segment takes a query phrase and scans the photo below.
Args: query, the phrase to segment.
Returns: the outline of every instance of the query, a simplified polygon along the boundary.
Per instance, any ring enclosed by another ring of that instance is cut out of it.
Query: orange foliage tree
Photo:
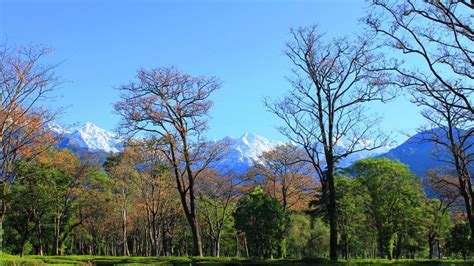
[[[285,211],[290,210],[302,210],[309,207],[309,203],[316,194],[316,180],[312,177],[311,166],[304,160],[305,155],[298,146],[290,144],[276,146],[273,150],[263,153],[260,157],[260,161],[253,170],[257,177],[262,177],[255,181],[270,195],[281,203]]]
[[[121,131],[126,135],[134,135],[140,133],[146,133],[151,134],[160,140],[160,149],[163,155],[171,166],[184,213],[192,233],[194,250],[192,255],[203,256],[202,243],[196,206],[196,197],[195,184],[198,177],[206,168],[220,156],[222,149],[203,140],[203,133],[208,129],[207,118],[212,102],[209,98],[212,93],[220,87],[220,83],[215,78],[195,77],[185,74],[173,68],[161,68],[149,70],[138,70],[138,81],[120,88],[123,93],[120,101],[114,107],[122,118],[120,125]]]
[[[41,108],[41,104],[58,84],[58,80],[53,73],[54,67],[40,64],[44,57],[50,53],[50,49],[31,46],[27,47],[10,48],[4,47],[0,52],[0,187],[0,232],[2,232],[2,225],[7,207],[5,198],[9,185],[15,178],[15,165],[17,160],[26,156],[34,156],[44,151],[52,139],[44,126],[53,119],[55,114]],[[1,250],[2,234],[0,233],[0,252]]]

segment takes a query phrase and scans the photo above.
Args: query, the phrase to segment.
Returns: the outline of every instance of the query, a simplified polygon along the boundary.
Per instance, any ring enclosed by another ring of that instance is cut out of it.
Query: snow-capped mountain
[[[88,122],[81,127],[66,129],[58,125],[54,124],[49,125],[49,129],[54,133],[60,135],[60,140],[58,144],[58,148],[67,148],[77,153],[82,157],[88,157],[92,154],[96,155],[98,163],[106,159],[108,153],[115,152],[120,152],[123,146],[123,141],[118,138],[115,134],[99,127],[92,123]],[[216,140],[216,142],[225,142],[228,146],[226,156],[214,165],[219,171],[226,172],[230,171],[240,173],[244,173],[248,168],[252,167],[255,163],[260,161],[259,156],[275,148],[276,146],[284,144],[284,142],[271,140],[259,135],[252,133],[246,133],[239,137],[226,137],[220,140]],[[349,156],[339,163],[341,167],[347,167],[357,160],[369,157],[373,157],[381,154],[387,152],[390,148],[382,148],[376,151],[363,152]]]
[[[283,142],[269,140],[256,134],[250,133],[246,133],[238,138],[226,137],[219,142],[225,142],[228,146],[227,153],[224,159],[221,160],[214,166],[223,172],[232,171],[239,173],[243,173],[256,162],[260,162],[259,156],[275,148],[276,146],[284,144]]]
[[[286,144],[283,142],[270,140],[257,134],[249,133],[245,133],[239,138],[226,137],[222,141],[226,142],[229,146],[228,153],[226,157],[217,164],[217,168],[222,171],[234,171],[240,173],[244,172],[256,163],[260,162],[259,156],[275,148],[279,145]],[[350,155],[339,162],[339,166],[343,168],[348,167],[358,160],[370,157],[375,157],[389,151],[391,147],[382,147],[373,151],[365,151]],[[339,148],[343,149],[345,147],[342,146]]]
[[[97,163],[101,164],[110,152],[118,152],[122,149],[123,143],[115,134],[99,127],[91,123],[85,123],[82,127],[67,129],[57,125],[49,125],[49,128],[52,132],[61,136],[60,140],[58,144],[58,148],[67,148],[77,153],[82,157],[90,157],[90,155],[95,155]],[[428,170],[435,167],[444,166],[434,156],[436,149],[432,142],[420,141],[426,133],[420,133],[415,135],[402,144],[396,147],[383,147],[374,151],[367,151],[356,153],[345,158],[339,163],[339,167],[348,167],[358,160],[370,157],[386,157],[390,159],[397,159],[408,165],[415,174],[420,177],[424,176]],[[214,167],[221,171],[226,172],[230,171],[239,173],[243,173],[256,162],[259,162],[259,156],[284,143],[280,141],[274,141],[253,133],[246,133],[241,136],[236,138],[232,137],[226,137],[215,142],[224,142],[228,145],[227,154],[223,159],[216,163]],[[441,157],[449,156],[445,150]],[[343,148],[343,144],[339,145]]]
[[[84,149],[90,152],[104,152],[108,153],[113,152],[115,153],[120,151],[123,141],[120,139],[113,133],[99,127],[92,123],[88,122],[82,126],[77,128],[66,129],[58,125],[49,125],[50,130],[54,133],[60,135],[60,141],[58,145],[59,148],[68,148],[74,151],[78,149]]]

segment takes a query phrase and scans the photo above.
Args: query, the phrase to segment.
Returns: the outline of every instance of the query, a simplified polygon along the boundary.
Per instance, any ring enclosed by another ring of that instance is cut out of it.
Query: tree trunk
[[[342,236],[342,238],[344,242],[344,257],[347,261],[349,258],[349,244],[348,237],[346,233],[345,232]]]
[[[123,250],[123,254],[124,256],[128,256],[130,255],[128,246],[127,231],[127,215],[126,206],[123,206],[122,209],[122,232]]]
[[[62,257],[64,254],[63,241],[60,237],[59,242],[59,253]]]
[[[220,257],[220,247],[221,235],[219,232],[216,240],[215,247],[216,250],[215,255],[216,257]]]
[[[3,252],[3,238],[4,232],[3,227],[3,223],[5,216],[6,210],[6,206],[5,201],[3,198],[5,194],[6,188],[6,187],[7,186],[3,185],[1,190],[2,194],[0,200],[0,254],[4,253]]]
[[[440,241],[438,240],[436,241],[437,245],[437,253],[438,259],[441,259],[441,250]]]
[[[4,253],[3,252],[3,222],[4,218],[3,211],[0,215],[0,254]]]
[[[270,244],[270,248],[269,252],[270,254],[269,255],[270,259],[274,260],[273,259],[273,241],[271,241]]]
[[[53,251],[56,256],[60,255],[60,226],[61,226],[59,217],[58,219],[56,216],[54,219],[55,226],[54,224],[54,236]]]
[[[245,236],[244,241],[244,248],[246,253],[246,257],[248,258],[250,257],[249,255],[249,251],[248,246],[247,239]]]
[[[180,198],[183,209],[191,230],[193,241],[193,256],[203,256],[202,249],[202,244],[198,221],[197,219],[194,189],[194,177],[188,148],[187,144],[186,137],[184,133],[180,132],[183,143],[183,150],[186,168],[188,185],[187,189],[183,187],[181,180],[182,176],[181,176],[179,168],[179,164],[177,161],[174,148],[172,144],[170,148],[174,171],[175,177]],[[188,202],[187,193],[189,193],[189,205]]]
[[[434,255],[434,249],[435,241],[434,236],[430,233],[428,237],[429,253],[429,259],[433,259]]]
[[[194,190],[194,186],[195,178],[192,167],[192,162],[190,158],[186,134],[181,133],[181,137],[183,142],[183,150],[187,173],[188,177],[189,187],[189,207],[190,211],[189,220],[193,237],[193,245],[194,243],[193,251],[193,255],[196,256],[202,257],[203,255],[202,247],[202,243],[197,216]]]
[[[191,228],[193,240],[193,255],[196,256],[202,257],[203,256],[202,249],[202,242],[199,227],[198,223],[197,218],[193,215],[189,221]]]
[[[238,259],[240,256],[240,245],[238,235],[236,235],[236,251],[235,255]]]
[[[338,257],[337,252],[337,224],[336,201],[336,194],[334,180],[333,171],[333,167],[332,162],[328,164],[328,169],[326,179],[326,181],[328,184],[329,193],[328,198],[328,213],[330,229],[330,260],[336,261]]]
[[[21,246],[20,257],[23,257],[24,254],[25,242],[23,239],[21,242]]]
[[[400,259],[401,255],[402,246],[403,242],[403,238],[402,234],[397,234],[396,250],[395,255],[396,259]]]
[[[168,250],[169,248],[167,244],[167,234],[164,223],[162,223],[162,254],[165,256],[169,256]]]
[[[378,247],[379,257],[381,258],[385,258],[385,246],[384,248],[385,244],[384,237],[382,236],[380,232],[379,233],[380,235],[378,237]]]
[[[470,203],[471,211],[468,212],[468,219],[471,231],[471,239],[474,239],[474,215],[472,209],[473,206],[472,202]],[[467,204],[466,207],[467,208],[468,208]]]
[[[455,126],[452,120],[448,119],[448,124],[449,128],[448,137],[450,148],[451,154],[452,154],[456,172],[458,176],[459,185],[459,189],[462,196],[464,200],[466,212],[468,219],[471,231],[471,238],[474,238],[474,193],[471,182],[471,178],[465,157],[461,155],[460,149],[457,144],[455,135],[454,130]]]
[[[157,231],[158,231],[155,217],[153,217],[152,222],[150,233],[151,247],[151,253],[150,251],[151,256],[156,256],[158,255],[157,250],[158,252],[158,235]]]

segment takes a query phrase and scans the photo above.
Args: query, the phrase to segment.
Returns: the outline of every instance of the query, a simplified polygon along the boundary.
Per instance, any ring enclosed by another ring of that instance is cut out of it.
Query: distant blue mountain
[[[392,149],[386,153],[377,157],[385,157],[389,159],[396,160],[408,165],[411,171],[415,173],[416,176],[423,178],[427,174],[430,169],[442,167],[452,167],[448,162],[452,159],[449,151],[440,145],[436,145],[433,141],[429,141],[433,136],[437,136],[440,140],[444,142],[447,140],[443,130],[439,128],[428,130],[419,133],[411,137],[406,141],[400,145]],[[474,143],[474,136],[469,139],[468,145]],[[460,134],[465,134],[467,131],[459,131]]]

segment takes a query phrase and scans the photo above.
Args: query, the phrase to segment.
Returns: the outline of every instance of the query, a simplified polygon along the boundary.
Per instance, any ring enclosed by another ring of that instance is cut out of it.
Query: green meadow
[[[139,257],[103,256],[25,256],[21,257],[17,256],[3,254],[0,258],[0,265],[441,265],[445,266],[452,265],[474,265],[474,260],[465,260],[467,261],[453,259],[439,260],[415,259],[417,260],[405,259],[398,260],[376,259],[356,259],[347,261],[341,260],[334,262],[324,259],[291,259],[259,260],[231,257],[223,257],[219,258],[211,257]]]

